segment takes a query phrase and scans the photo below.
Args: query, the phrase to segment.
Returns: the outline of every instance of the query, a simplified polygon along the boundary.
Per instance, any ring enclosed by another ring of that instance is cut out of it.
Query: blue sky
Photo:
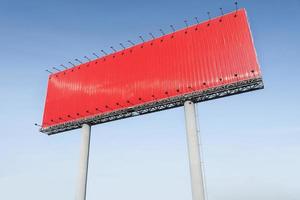
[[[210,11],[212,16],[219,15],[219,7],[223,7],[225,13],[234,9],[233,1],[218,0],[158,1],[37,1],[0,0],[0,120],[1,124],[0,141],[0,199],[30,199],[35,200],[74,199],[79,158],[80,130],[49,137],[40,133],[33,123],[41,121],[48,75],[44,70],[60,64],[66,64],[76,58],[82,58],[86,55],[92,57],[92,52],[100,53],[101,48],[109,51],[110,46],[118,47],[119,43],[129,39],[137,42],[139,34],[148,37],[147,33],[152,32],[157,35],[160,28],[170,32],[169,24],[173,24],[178,28],[183,27],[185,18],[191,22],[196,15],[202,21],[207,19],[206,11]],[[247,9],[257,52],[264,77],[265,89],[256,92],[239,95],[198,104],[199,119],[203,149],[208,200],[298,200],[300,195],[299,174],[300,162],[300,95],[299,91],[300,53],[300,0],[239,1],[239,6]],[[140,200],[191,199],[190,185],[183,108],[175,109],[96,126],[92,128],[89,180],[87,198],[113,200],[117,199]]]

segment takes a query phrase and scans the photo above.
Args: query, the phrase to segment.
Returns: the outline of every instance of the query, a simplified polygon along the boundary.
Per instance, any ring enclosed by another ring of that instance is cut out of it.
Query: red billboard
[[[241,9],[236,12],[230,13],[180,30],[100,58],[51,75],[49,76],[47,94],[45,104],[43,120],[41,131],[50,134],[78,128],[84,123],[97,124],[183,105],[184,100],[190,99],[198,102],[262,88],[261,74],[245,10]]]

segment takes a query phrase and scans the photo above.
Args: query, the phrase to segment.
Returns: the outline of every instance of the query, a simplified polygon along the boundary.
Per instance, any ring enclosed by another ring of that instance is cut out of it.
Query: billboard
[[[47,94],[46,98],[41,132],[52,134],[78,128],[85,123],[93,125],[180,106],[187,100],[199,102],[263,88],[260,70],[245,10],[240,10],[179,30],[97,59],[56,73],[49,76]]]

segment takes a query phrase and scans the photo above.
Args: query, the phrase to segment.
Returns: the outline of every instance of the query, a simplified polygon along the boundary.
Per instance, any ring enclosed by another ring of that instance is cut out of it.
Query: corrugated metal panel
[[[49,76],[49,80],[42,127],[47,127],[92,116],[99,115],[121,109],[197,91],[201,91],[216,87],[250,79],[257,78],[261,76],[251,35],[248,24],[245,9],[240,9],[235,18],[235,13],[227,14],[221,18],[216,18],[164,36],[104,57]]]

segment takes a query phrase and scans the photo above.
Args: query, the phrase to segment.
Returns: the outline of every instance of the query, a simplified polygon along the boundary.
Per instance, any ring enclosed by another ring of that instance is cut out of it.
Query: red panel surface
[[[42,127],[47,127],[98,115],[162,99],[224,85],[244,80],[260,77],[261,75],[247,19],[245,10],[241,9],[237,13],[231,13],[190,27],[138,45],[93,61],[50,75],[49,80]]]

